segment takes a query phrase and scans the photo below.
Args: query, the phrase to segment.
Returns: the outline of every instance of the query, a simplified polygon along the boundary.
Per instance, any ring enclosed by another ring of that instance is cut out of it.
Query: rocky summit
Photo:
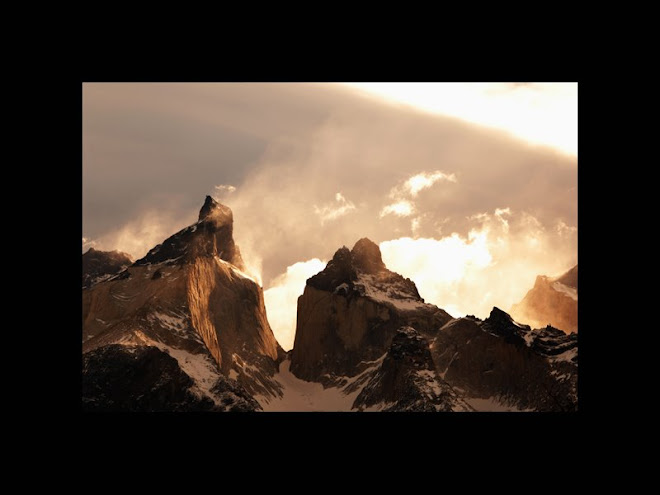
[[[244,263],[239,249],[235,244],[233,237],[233,214],[230,208],[217,202],[211,196],[207,196],[199,214],[198,222],[178,232],[150,250],[146,256],[135,262],[135,266],[143,266],[157,264],[173,265],[190,264],[201,257],[218,258],[231,264],[240,270],[245,270]]]
[[[452,317],[444,311],[423,301],[413,281],[387,269],[382,260],[379,247],[367,238],[358,240],[352,250],[342,246],[335,254],[324,270],[310,278],[298,303],[298,314],[294,346],[291,352],[291,372],[299,378],[332,383],[334,377],[353,376],[359,372],[360,363],[379,359],[389,348],[396,331],[403,326],[413,326],[422,334],[431,335]]]

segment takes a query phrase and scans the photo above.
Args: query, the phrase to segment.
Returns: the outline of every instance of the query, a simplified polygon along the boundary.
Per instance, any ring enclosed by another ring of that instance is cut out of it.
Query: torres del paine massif
[[[82,411],[171,411],[248,412],[252,411],[457,412],[490,411],[576,411],[578,407],[577,266],[555,279],[540,274],[524,298],[511,308],[494,307],[484,320],[470,315],[458,318],[425,301],[414,282],[384,265],[379,246],[367,238],[357,239],[353,247],[339,246],[325,268],[310,278],[298,300],[294,347],[286,353],[277,341],[268,321],[262,287],[249,275],[233,235],[233,211],[207,195],[197,222],[169,237],[135,262],[126,253],[90,250],[83,254]]]

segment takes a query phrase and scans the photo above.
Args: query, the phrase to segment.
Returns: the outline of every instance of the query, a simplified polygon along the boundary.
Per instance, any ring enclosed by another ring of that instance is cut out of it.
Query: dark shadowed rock
[[[418,412],[433,412],[468,411],[472,409],[437,375],[427,340],[410,326],[398,329],[380,368],[362,390],[355,400],[353,407],[359,410],[376,406],[381,410],[389,412],[403,411]]]
[[[83,355],[82,384],[82,405],[84,411],[122,412],[189,411],[222,411],[227,408],[215,404],[210,398],[201,396],[193,391],[194,381],[182,371],[175,359],[155,347],[147,346],[128,347],[114,344],[99,348]],[[251,402],[243,400],[239,406],[249,408],[255,405]]]
[[[519,324],[504,312],[494,307],[489,318],[483,321],[473,317],[452,320],[440,329],[431,347],[431,351],[437,371],[445,381],[469,399],[491,400],[518,410],[549,411],[575,411],[577,407],[577,339],[575,334],[569,335],[551,327],[541,330],[533,330],[528,326]]]
[[[87,252],[82,255],[82,289],[88,288],[99,282],[106,280],[120,272],[132,264],[133,260],[129,254],[118,251],[101,251],[90,248]]]

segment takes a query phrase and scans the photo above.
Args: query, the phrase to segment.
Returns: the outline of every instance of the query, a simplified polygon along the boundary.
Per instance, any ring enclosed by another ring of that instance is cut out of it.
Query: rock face
[[[512,306],[511,311],[512,316],[517,320],[536,327],[542,327],[549,325],[569,333],[578,331],[577,297],[578,269],[577,265],[559,277],[551,278],[542,275],[537,277],[534,287],[528,292],[521,302]]]
[[[281,385],[272,378],[285,354],[277,342],[267,321],[262,288],[240,269],[242,262],[239,251],[232,238],[233,217],[230,209],[207,197],[197,223],[173,235],[132,265],[110,279],[83,291],[83,354],[114,344],[129,346],[154,346],[176,358],[181,369],[195,381],[196,391],[214,401],[213,388],[220,378],[235,380],[251,395],[276,396],[281,393]]]
[[[126,346],[112,343],[83,355],[83,411],[118,412],[142,412],[165,411],[185,412],[192,411],[254,411],[260,409],[259,404],[241,387],[231,383],[232,381],[219,377],[216,384],[212,387],[213,399],[195,390],[196,382],[181,369],[176,359],[154,346]]]
[[[481,410],[496,410],[504,408],[511,410],[556,411],[577,411],[577,335],[565,333],[552,327],[533,331],[529,326],[516,323],[509,315],[495,307],[485,321],[472,317],[460,318],[451,321],[441,328],[430,347],[436,368],[441,377],[466,399],[468,403]]]
[[[119,251],[100,251],[90,248],[87,252],[82,255],[82,288],[88,288],[99,282],[106,280],[131,265],[133,261],[130,255]]]
[[[375,372],[356,398],[353,407],[358,410],[370,409],[391,412],[405,411],[414,412],[449,412],[453,411],[462,412],[472,410],[436,372],[427,340],[411,327],[402,327],[397,332],[379,370]]]
[[[361,372],[360,363],[377,360],[389,349],[396,331],[403,326],[412,326],[423,335],[431,336],[445,323],[451,319],[450,315],[433,305],[428,304],[420,297],[414,282],[388,270],[382,261],[380,250],[376,244],[366,238],[358,241],[351,251],[346,246],[338,250],[323,271],[308,279],[303,295],[299,298],[295,341],[291,356],[291,372],[301,379],[332,384],[336,377],[353,377]]]

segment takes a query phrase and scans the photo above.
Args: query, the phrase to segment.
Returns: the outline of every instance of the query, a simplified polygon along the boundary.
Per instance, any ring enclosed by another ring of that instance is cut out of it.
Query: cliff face
[[[217,404],[220,399],[213,389],[215,383],[223,378],[235,379],[248,393],[275,396],[280,393],[280,385],[272,378],[285,354],[277,342],[267,321],[262,288],[234,264],[223,259],[223,255],[241,265],[240,254],[231,237],[233,219],[229,209],[207,199],[198,222],[171,237],[145,257],[110,279],[83,291],[83,354],[111,344],[130,346],[153,346],[172,355],[186,373],[194,379],[200,391]]]
[[[339,249],[323,271],[308,280],[303,294],[298,301],[297,325],[294,346],[291,352],[291,370],[294,375],[305,380],[320,381],[329,385],[338,377],[351,377],[359,373],[360,363],[378,360],[389,348],[396,331],[403,326],[411,325],[424,335],[434,335],[435,331],[452,317],[434,305],[425,304],[412,281],[388,270],[383,263],[378,246],[368,239],[360,239],[350,252],[346,247]]]
[[[538,328],[550,325],[569,333],[578,331],[577,292],[577,273],[578,267],[576,266],[558,278],[551,278],[544,276],[538,276],[534,286],[526,295],[521,302],[512,306],[511,315],[517,320]]]

